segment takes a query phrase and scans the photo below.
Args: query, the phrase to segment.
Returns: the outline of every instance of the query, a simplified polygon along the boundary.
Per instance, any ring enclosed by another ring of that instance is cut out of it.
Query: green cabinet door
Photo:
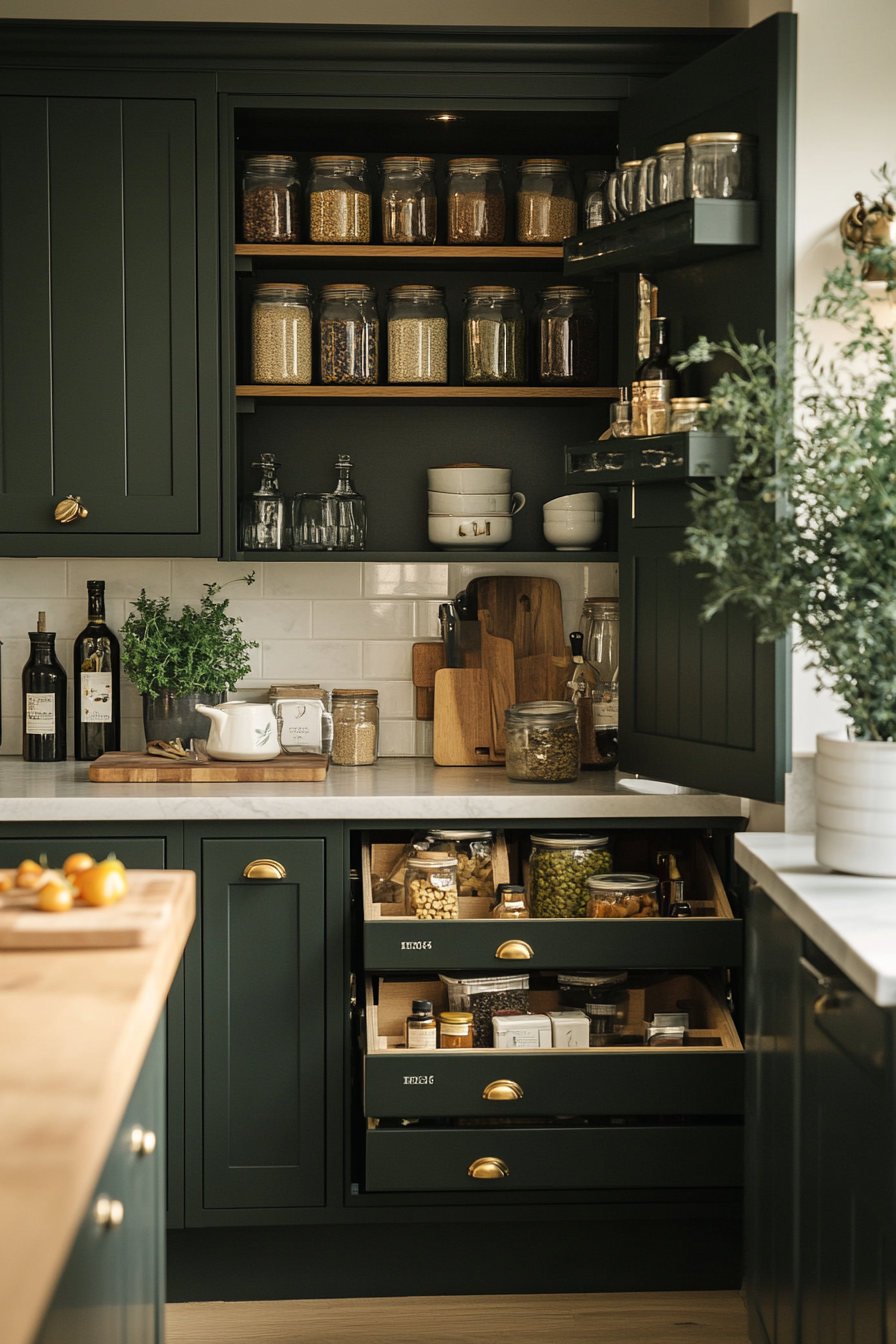
[[[211,1209],[277,1209],[324,1204],[324,841],[320,839],[235,840],[207,839],[202,842],[203,1205]],[[274,858],[286,869],[284,878],[259,880],[243,877],[247,865],[260,858]]]

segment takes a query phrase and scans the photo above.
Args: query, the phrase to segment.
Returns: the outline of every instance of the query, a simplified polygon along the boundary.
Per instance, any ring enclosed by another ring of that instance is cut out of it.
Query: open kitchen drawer
[[[403,905],[374,899],[385,890],[383,880],[391,872],[402,851],[402,845],[364,842],[362,852],[365,968],[371,972],[441,971],[456,965],[469,970],[511,970],[506,961],[526,961],[526,968],[560,970],[591,966],[607,968],[734,967],[742,962],[742,921],[735,919],[712,855],[697,834],[677,833],[674,847],[682,851],[681,867],[693,916],[687,919],[531,919],[523,921],[491,920],[488,900],[460,897],[460,920],[429,923],[404,915]],[[618,871],[652,871],[656,840],[649,831],[618,834],[613,842]],[[499,832],[495,861],[497,883],[510,881],[510,861],[504,836]]]
[[[364,1102],[367,1117],[529,1116],[672,1115],[737,1115],[743,1111],[744,1051],[717,979],[680,972],[669,975],[648,972],[630,977],[626,1024],[633,1033],[643,1033],[644,1021],[658,1011],[674,1011],[687,1001],[691,1025],[685,1046],[609,1046],[576,1050],[498,1050],[491,1048],[408,1052],[404,1045],[404,1024],[414,999],[429,999],[437,1014],[448,1007],[445,987],[437,977],[414,980],[389,976],[366,978]],[[530,1011],[545,1012],[558,1008],[557,989],[529,988]],[[488,1095],[499,1080],[514,1083],[515,1099],[494,1099]]]

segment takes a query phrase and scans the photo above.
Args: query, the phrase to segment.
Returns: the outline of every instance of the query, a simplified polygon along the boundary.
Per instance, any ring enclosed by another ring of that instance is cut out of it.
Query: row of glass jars
[[[466,291],[464,318],[464,381],[471,385],[521,385],[527,382],[526,322],[521,292],[513,286],[477,285]],[[597,321],[590,290],[575,285],[556,285],[540,291],[535,316],[536,333],[534,382],[547,386],[591,386],[597,383],[598,363]],[[311,292],[306,284],[265,284],[256,285],[252,313],[252,382],[263,384],[310,384],[312,380],[312,329]],[[395,286],[389,290],[387,316],[387,381],[391,384],[446,384],[448,380],[448,316],[443,288],[423,284]],[[379,377],[379,323],[375,288],[362,282],[323,285],[320,292],[319,339],[320,376],[322,384],[343,385],[377,384]]]
[[[694,198],[733,199],[751,199],[755,196],[756,137],[734,132],[694,134],[685,141],[660,145],[654,154],[643,159],[625,162],[600,184],[597,174],[589,174],[584,213],[585,227],[593,227],[680,200]]]
[[[308,240],[320,244],[366,244],[371,241],[372,197],[365,157],[328,155],[313,157],[307,190]],[[289,155],[264,154],[247,157],[242,188],[243,241],[250,243],[300,243],[302,196],[297,161]],[[501,245],[505,240],[507,207],[501,162],[497,158],[466,157],[449,160],[447,195],[447,241],[452,244]],[[516,204],[516,240],[523,244],[558,244],[577,231],[578,205],[569,162],[561,159],[526,159],[519,165]],[[434,158],[406,154],[382,161],[381,211],[383,244],[435,244],[437,236],[438,210]]]

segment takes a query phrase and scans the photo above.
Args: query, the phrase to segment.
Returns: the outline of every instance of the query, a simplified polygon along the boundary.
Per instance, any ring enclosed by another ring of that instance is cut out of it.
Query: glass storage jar
[[[261,283],[255,286],[252,309],[252,382],[258,384],[310,384],[312,376],[311,337],[311,292],[306,284]]]
[[[389,289],[388,316],[388,381],[392,384],[443,384],[448,382],[448,319],[443,288],[427,285],[400,285]]]
[[[430,851],[408,858],[405,873],[405,914],[421,920],[454,920],[458,919],[457,859],[441,851]]]
[[[253,243],[296,243],[300,241],[301,190],[296,159],[286,155],[268,154],[247,156],[245,160],[242,188],[242,213],[243,241]]]
[[[372,286],[360,282],[323,285],[320,292],[320,349],[321,381],[325,384],[376,384],[378,380],[378,336],[379,330],[376,301],[376,292]]]
[[[501,285],[478,285],[467,289],[464,318],[464,382],[473,385],[521,385],[526,381],[526,336],[523,304],[519,288]]]
[[[556,285],[539,292],[536,315],[537,337],[537,359],[536,382],[548,386],[595,386],[598,378],[598,352],[597,323],[590,289],[573,285]]]
[[[497,889],[497,901],[492,912],[492,918],[503,920],[529,919],[529,909],[524,886],[509,884],[500,884]]]
[[[732,132],[694,134],[685,141],[684,193],[687,198],[705,198],[750,200],[755,194],[756,141],[753,136]]]
[[[442,1012],[439,1016],[439,1048],[473,1048],[473,1014],[462,1012]]]
[[[612,859],[607,836],[567,833],[548,833],[531,837],[532,850],[529,857],[528,888],[530,910],[534,918],[572,918],[585,916],[589,895],[586,882],[587,877],[612,870]]]
[[[493,1046],[492,1016],[499,1013],[525,1014],[529,1012],[529,974],[485,976],[457,978],[441,973],[438,978],[446,987],[449,1011],[471,1012],[473,1019],[473,1043],[476,1048]]]
[[[586,882],[589,892],[589,896],[586,913],[589,918],[635,918],[658,917],[660,913],[658,894],[658,879],[652,875],[620,873],[590,876]]]
[[[658,147],[656,154],[655,183],[655,196],[657,205],[665,205],[684,198],[684,170],[685,142],[674,142]]]
[[[710,409],[710,402],[699,398],[692,398],[680,397],[671,399],[671,419],[670,432],[686,432],[700,428],[699,419],[702,412]]]
[[[609,176],[606,186],[606,196],[609,220],[612,222],[622,217],[619,210],[618,195],[621,176],[621,168],[616,168]]]
[[[558,975],[558,997],[560,1006],[564,1008],[578,1008],[584,1011],[589,1018],[589,1042],[592,1046],[605,1043],[594,1037],[604,1037],[624,1029],[626,1025],[629,996],[627,985],[628,973],[624,971],[597,971],[591,972],[562,973]]]
[[[639,171],[641,166],[641,160],[631,160],[621,165],[619,181],[617,192],[617,205],[620,217],[626,218],[637,212],[637,188]]]
[[[609,174],[603,170],[589,170],[586,174],[585,191],[583,201],[583,227],[588,228],[601,226],[610,220],[607,196]]]
[[[409,155],[389,157],[382,161],[383,182],[381,199],[382,221],[382,240],[384,244],[435,244],[437,233],[437,198],[433,158]]]
[[[333,736],[332,763],[336,765],[368,765],[376,763],[378,742],[378,692],[373,690],[333,689],[331,696],[331,709],[333,720]]]
[[[424,842],[428,849],[446,852],[457,859],[458,894],[462,897],[495,899],[495,885],[493,867],[493,856],[495,837],[492,831],[457,831],[433,830],[428,832]]]
[[[526,244],[559,244],[577,231],[577,203],[569,163],[560,159],[539,158],[523,160],[519,167],[519,182],[517,194],[517,241]]]
[[[309,237],[311,242],[335,244],[365,244],[371,241],[371,200],[367,177],[367,166],[364,157],[325,155],[311,158],[311,175],[308,188],[309,216]]]
[[[579,769],[579,745],[576,707],[569,701],[537,701],[514,705],[505,710],[506,753],[505,764],[508,777],[512,779],[559,783],[577,780]]]
[[[655,180],[656,160],[655,156],[650,156],[641,161],[638,171],[636,183],[636,199],[635,212],[639,213],[652,209],[656,205],[655,190]]]
[[[448,164],[448,243],[455,244],[499,245],[504,242],[505,234],[506,208],[505,195],[500,161],[496,158],[482,157],[451,158]]]

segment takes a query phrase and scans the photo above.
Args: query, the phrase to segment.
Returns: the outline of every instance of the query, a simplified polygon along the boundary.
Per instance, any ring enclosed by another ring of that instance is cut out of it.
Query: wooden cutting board
[[[472,580],[466,591],[474,598],[478,609],[486,609],[491,613],[490,632],[500,638],[508,639],[513,643],[515,658],[521,658],[540,654],[563,655],[567,644],[563,624],[561,591],[558,582],[549,578],[499,575]]]
[[[497,759],[493,756],[488,673],[482,668],[442,669],[435,673],[435,710],[433,736],[433,758],[436,765],[448,766],[503,764],[503,756]]]
[[[216,784],[253,782],[268,783],[275,782],[288,783],[321,782],[326,779],[329,760],[328,756],[316,755],[282,754],[272,760],[260,762],[233,762],[214,760],[199,762],[180,762],[143,753],[109,752],[92,762],[89,768],[89,780],[99,783],[208,783]]]
[[[502,754],[506,751],[505,710],[516,702],[513,644],[509,640],[497,637],[490,631],[491,613],[480,606],[479,613],[482,666],[489,678],[489,701],[492,731],[492,743],[495,754]]]
[[[178,892],[183,883],[195,881],[193,873],[176,871],[128,870],[129,892],[120,902],[107,908],[89,907],[80,902],[69,912],[53,914],[36,909],[36,895],[30,891],[12,891],[0,895],[0,949],[36,950],[144,946],[159,942],[174,911]]]

